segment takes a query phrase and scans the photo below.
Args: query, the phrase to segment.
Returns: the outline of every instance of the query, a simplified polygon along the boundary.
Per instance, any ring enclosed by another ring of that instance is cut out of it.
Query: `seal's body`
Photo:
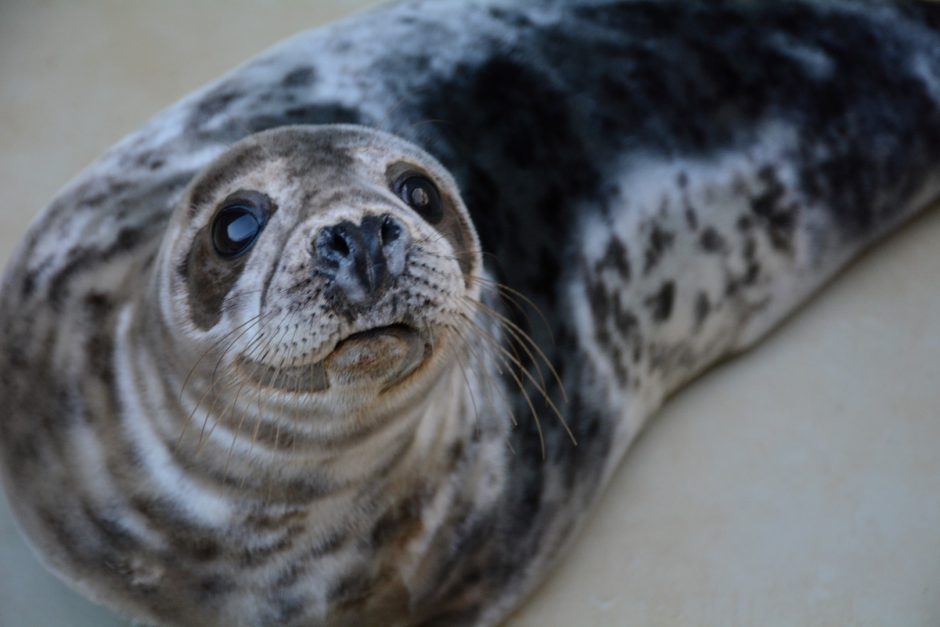
[[[290,40],[170,109],[110,151],[63,192],[36,222],[7,271],[2,297],[0,453],[7,492],[23,528],[52,568],[91,597],[146,622],[177,625],[493,624],[536,584],[577,526],[639,428],[666,395],[710,364],[755,342],[857,252],[932,200],[940,189],[940,41],[923,6],[856,3],[617,2],[465,3],[405,3]]]

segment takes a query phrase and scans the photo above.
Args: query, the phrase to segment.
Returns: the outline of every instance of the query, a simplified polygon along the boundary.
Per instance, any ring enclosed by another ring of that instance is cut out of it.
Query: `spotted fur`
[[[710,364],[757,341],[854,255],[936,197],[940,183],[940,46],[936,9],[918,3],[677,1],[464,2],[441,0],[397,4],[287,41],[174,106],[108,152],[56,198],[29,232],[6,272],[0,300],[0,395],[5,411],[0,427],[4,484],[21,524],[49,565],[87,595],[143,621],[168,625],[485,625],[499,622],[538,582],[574,532],[638,430],[666,396]],[[336,308],[326,283],[313,284],[299,216],[358,217],[375,203],[404,212],[388,188],[385,157],[355,161],[361,151],[400,152],[434,171],[452,211],[438,229],[423,224],[428,257],[412,259],[404,283],[372,312]],[[458,314],[444,294],[479,300],[475,316],[398,406],[362,410],[353,394],[328,396],[315,363],[339,338],[407,312],[437,312],[428,325]],[[275,356],[242,344],[236,353],[250,357],[256,414],[227,415],[207,348],[266,305],[302,320],[267,326]],[[277,214],[259,247],[235,264],[219,264],[205,239],[205,226],[221,199],[245,187],[265,192]],[[202,397],[214,402],[212,426],[203,430],[198,411]],[[507,285],[519,308],[500,302],[487,281]],[[303,427],[310,416],[337,419],[325,427]],[[258,305],[259,294],[276,294],[284,301]]]

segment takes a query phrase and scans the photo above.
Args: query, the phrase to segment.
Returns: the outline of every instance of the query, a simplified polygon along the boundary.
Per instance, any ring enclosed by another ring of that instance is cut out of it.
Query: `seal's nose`
[[[359,226],[347,220],[321,229],[315,235],[313,250],[317,272],[333,280],[348,302],[357,305],[375,302],[390,281],[404,270],[405,259],[410,241],[410,235],[406,226],[400,220],[389,214],[379,216],[369,215],[363,218]]]

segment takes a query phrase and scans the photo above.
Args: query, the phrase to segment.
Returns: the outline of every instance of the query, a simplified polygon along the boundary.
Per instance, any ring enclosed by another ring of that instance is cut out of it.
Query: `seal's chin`
[[[354,333],[340,340],[326,357],[316,363],[282,367],[263,364],[242,356],[237,359],[235,365],[239,375],[262,387],[295,393],[309,393],[322,392],[332,388],[377,388],[381,391],[389,390],[404,381],[428,360],[433,350],[431,337],[406,324],[398,323],[376,327]]]
[[[431,350],[430,344],[413,328],[404,324],[393,324],[355,333],[338,342],[335,348],[322,362],[332,385],[378,384],[387,389],[401,382],[416,370],[425,360]]]

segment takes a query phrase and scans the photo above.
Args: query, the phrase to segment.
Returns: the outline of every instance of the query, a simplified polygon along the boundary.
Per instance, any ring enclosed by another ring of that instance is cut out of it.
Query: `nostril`
[[[390,214],[385,214],[378,225],[376,234],[387,273],[391,276],[399,276],[404,270],[407,254],[411,241],[410,234],[405,224],[399,219]]]
[[[339,254],[340,256],[345,257],[350,254],[350,249],[345,237],[338,231],[334,230],[330,239],[329,244],[332,251]]]
[[[328,260],[334,262],[341,262],[352,257],[354,253],[354,243],[350,240],[353,236],[346,227],[342,223],[338,225],[321,229],[316,237],[314,246],[316,255],[323,260]]]
[[[383,218],[380,230],[380,236],[382,246],[392,243],[400,238],[403,230],[401,223],[390,215],[386,214]]]

